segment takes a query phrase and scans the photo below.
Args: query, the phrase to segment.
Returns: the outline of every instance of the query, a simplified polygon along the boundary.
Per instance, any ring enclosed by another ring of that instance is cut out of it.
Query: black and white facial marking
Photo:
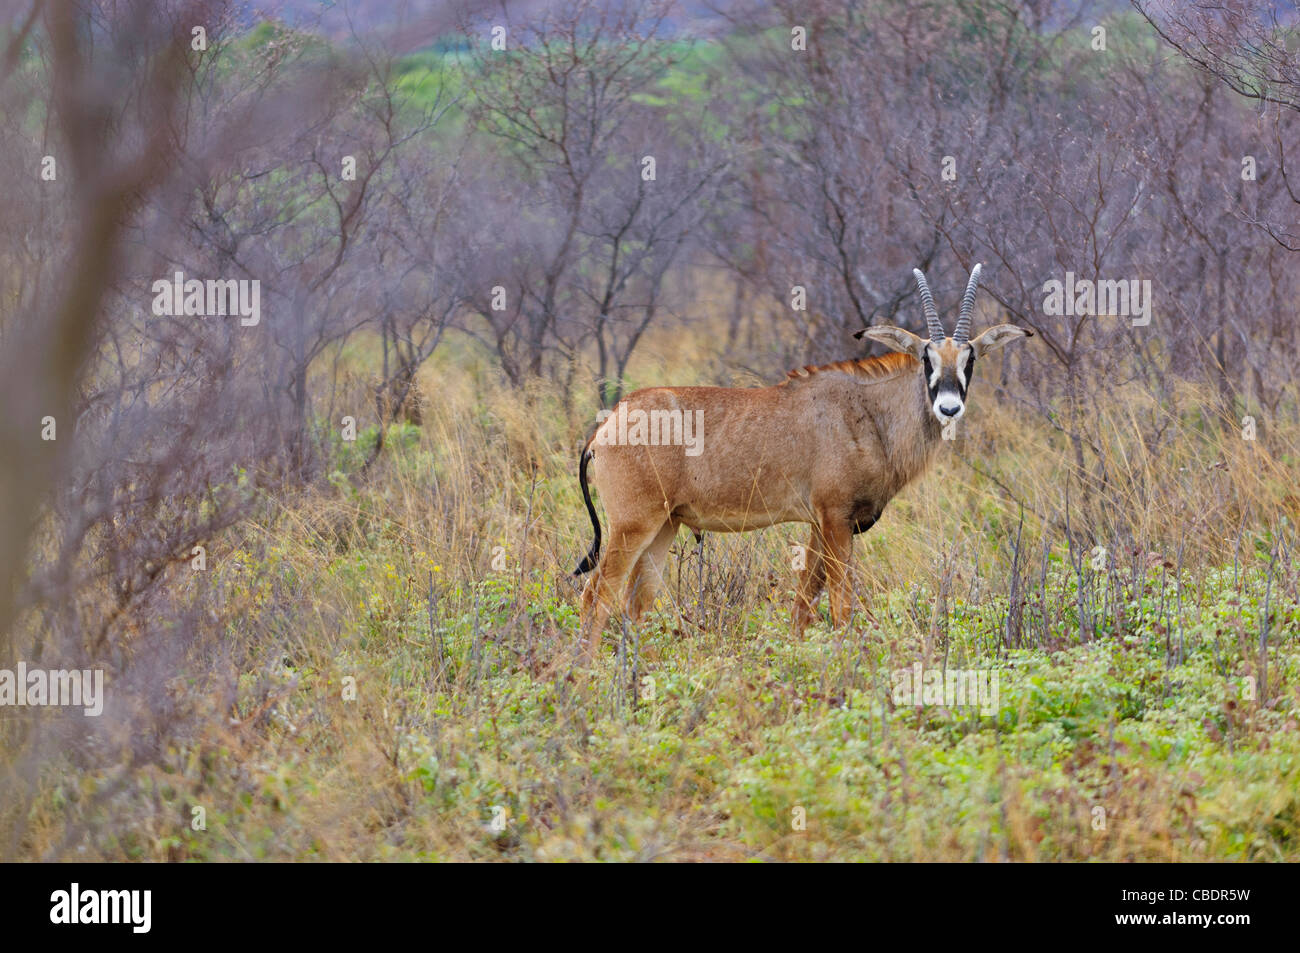
[[[959,419],[964,413],[967,395],[974,363],[974,349],[970,343],[955,344],[950,337],[938,342],[928,341],[922,351],[923,369],[932,410],[937,420],[943,425]]]

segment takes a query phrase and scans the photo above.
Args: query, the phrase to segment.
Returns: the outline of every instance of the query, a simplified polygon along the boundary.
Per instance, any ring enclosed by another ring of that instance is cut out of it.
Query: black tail
[[[579,472],[579,477],[584,499],[594,530],[594,541],[587,555],[575,570],[573,575],[580,576],[591,571],[596,568],[600,551],[601,539],[601,528],[589,491],[587,476],[587,467],[592,454],[589,444],[583,451],[580,457]]]

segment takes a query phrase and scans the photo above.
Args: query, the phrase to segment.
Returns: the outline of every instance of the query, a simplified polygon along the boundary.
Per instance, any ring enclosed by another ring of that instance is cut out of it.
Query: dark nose
[[[943,405],[939,408],[943,414],[950,417],[955,416],[960,411],[961,407],[960,405]]]

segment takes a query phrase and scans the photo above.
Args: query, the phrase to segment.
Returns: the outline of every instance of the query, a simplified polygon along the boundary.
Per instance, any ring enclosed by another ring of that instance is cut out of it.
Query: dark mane
[[[804,379],[820,373],[836,371],[872,379],[886,378],[914,368],[919,362],[911,355],[895,352],[854,360],[844,360],[822,365],[810,365],[787,372],[787,380],[781,383],[787,384],[794,380]]]

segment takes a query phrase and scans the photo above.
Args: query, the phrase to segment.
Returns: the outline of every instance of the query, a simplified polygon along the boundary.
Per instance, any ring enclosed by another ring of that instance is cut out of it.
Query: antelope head
[[[919,361],[934,416],[942,424],[957,420],[963,415],[975,359],[1016,339],[1033,335],[1031,330],[1008,324],[996,325],[970,340],[970,325],[981,267],[977,263],[971,272],[952,337],[947,336],[923,272],[919,269],[912,270],[917,281],[930,338],[924,339],[905,329],[889,326],[870,327],[857,332],[854,336],[879,342],[892,350],[912,355]]]

